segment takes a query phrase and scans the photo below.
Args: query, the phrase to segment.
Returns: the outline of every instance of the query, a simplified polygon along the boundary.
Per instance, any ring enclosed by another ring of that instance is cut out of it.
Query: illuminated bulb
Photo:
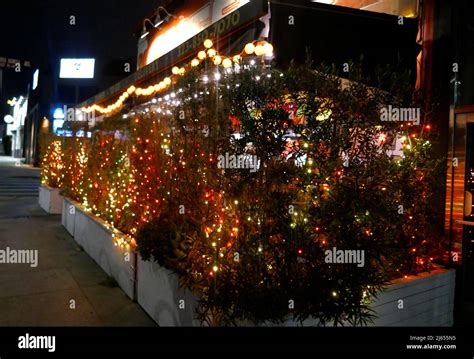
[[[222,64],[224,68],[229,68],[233,66],[231,65],[233,65],[231,60],[227,58],[223,60]]]
[[[170,85],[172,82],[170,78],[168,77],[167,76],[164,80],[164,82],[166,85]]]
[[[264,48],[264,53],[268,55],[274,54],[273,53],[274,49],[273,45],[269,43],[265,43]]]
[[[193,59],[191,62],[191,66],[193,67],[197,67],[199,64],[200,63],[198,59]]]
[[[210,58],[214,58],[212,57],[216,56],[217,53],[216,50],[212,49],[209,49],[207,53]]]
[[[218,267],[216,266],[214,266],[213,269],[214,272],[217,272],[218,271]]]
[[[234,63],[239,64],[241,61],[241,56],[239,55],[237,55],[233,57],[233,59]]]
[[[207,56],[206,52],[205,51],[201,51],[198,53],[198,57],[200,60],[204,60]]]
[[[213,60],[213,61],[215,65],[220,65],[222,63],[222,59],[221,56],[215,56]]]
[[[180,71],[180,69],[176,66],[172,68],[172,72],[174,75],[178,75]]]
[[[135,93],[139,96],[142,95],[143,91],[141,88],[137,88],[139,89],[136,89]]]
[[[207,38],[204,42],[204,46],[209,49],[213,46],[213,44],[212,40],[208,39]]]
[[[130,86],[132,87],[128,88],[127,92],[129,95],[133,94],[136,90],[135,86]]]
[[[185,68],[183,67],[179,70],[179,73],[182,77],[185,73]]]
[[[257,45],[254,50],[256,55],[259,56],[261,56],[265,54],[264,47],[261,45]]]
[[[252,43],[248,43],[245,47],[244,51],[245,51],[246,54],[250,55],[254,53],[255,51],[255,45]]]

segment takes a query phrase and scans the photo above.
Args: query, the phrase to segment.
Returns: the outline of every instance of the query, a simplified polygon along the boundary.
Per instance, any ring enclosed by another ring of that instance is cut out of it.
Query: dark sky
[[[133,32],[140,28],[141,21],[159,5],[160,1],[144,0],[81,0],[77,1],[51,0],[37,0],[31,3],[13,0],[2,2],[0,6],[0,56],[32,61],[33,68],[40,68],[40,76],[47,73],[54,77],[58,76],[60,57],[96,57],[96,79],[89,83],[99,91],[109,86],[127,74],[120,74],[124,62],[131,60],[135,61],[137,44],[137,37]],[[3,90],[0,96],[2,104],[7,98],[25,93],[32,74],[17,74],[9,70],[4,72]],[[75,16],[76,25],[70,25],[70,16]]]

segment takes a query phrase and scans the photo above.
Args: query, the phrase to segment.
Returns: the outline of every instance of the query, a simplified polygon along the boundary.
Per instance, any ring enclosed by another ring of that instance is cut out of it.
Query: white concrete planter
[[[77,203],[65,197],[64,197],[63,201],[62,212],[62,224],[70,234],[74,237],[75,233],[75,216],[76,210],[79,206]]]
[[[376,300],[372,303],[371,308],[375,311],[376,317],[373,323],[368,325],[374,327],[447,327],[453,325],[454,296],[455,292],[455,269],[448,270],[443,268],[439,268],[428,273],[422,273],[417,276],[412,276],[406,279],[400,279],[396,280],[388,287],[379,293]],[[318,320],[308,320],[301,325],[305,326],[319,326]],[[302,324],[289,320],[283,326],[298,326]],[[329,322],[327,326],[333,326]]]
[[[140,255],[138,255],[138,299],[138,304],[161,326],[184,326],[189,327],[202,325],[194,317],[194,311],[197,304],[197,299],[193,294],[180,288],[177,275],[166,269],[151,261],[146,262],[142,260]]]
[[[41,208],[50,214],[62,214],[62,197],[60,193],[61,190],[57,188],[53,188],[46,186],[41,185],[39,188],[39,204]]]
[[[129,297],[138,301],[139,305],[161,326],[200,326],[194,315],[198,299],[191,293],[179,288],[177,275],[153,262],[145,262],[138,253],[136,263],[134,254],[130,255],[131,261],[126,262],[124,251],[114,245],[112,233],[100,219],[87,213],[76,203],[68,199],[64,199],[62,215],[62,223],[80,246],[100,265],[107,274],[114,278]],[[425,273],[405,279],[396,280],[387,288],[379,294],[377,300],[371,305],[377,316],[372,326],[430,326],[437,327],[453,325],[454,292],[455,288],[455,271],[440,268],[429,273]],[[316,326],[320,323],[316,320],[308,320],[303,323],[304,326]],[[289,319],[282,326],[297,326],[302,325]]]
[[[374,326],[397,326],[401,327],[412,326],[441,327],[453,325],[454,296],[455,292],[455,269],[449,270],[440,268],[429,273],[425,273],[405,279],[396,280],[393,284],[379,295],[372,307],[376,312],[378,317],[374,322]]]
[[[135,255],[120,248],[114,245],[113,234],[106,226],[104,221],[97,217],[87,213],[77,204],[69,200],[65,200],[63,206],[63,214],[62,223],[73,236],[75,240],[84,250],[109,276],[115,279],[122,290],[132,299],[134,299],[135,293]],[[116,234],[116,238],[121,236]]]

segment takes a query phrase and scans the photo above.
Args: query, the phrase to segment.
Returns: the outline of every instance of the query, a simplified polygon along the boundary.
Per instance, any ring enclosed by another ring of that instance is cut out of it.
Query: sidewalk
[[[90,257],[77,246],[71,237],[61,225],[59,216],[48,215],[39,208],[37,196],[18,197],[4,195],[8,189],[4,189],[0,198],[0,250],[5,252],[7,248],[18,250],[38,250],[38,268],[33,268],[27,264],[0,264],[0,326],[154,326],[155,324],[138,305],[130,300],[121,289],[116,286]],[[24,181],[39,181],[39,170],[16,165],[16,160],[10,160],[0,156],[0,183],[15,178],[15,185],[21,186]]]

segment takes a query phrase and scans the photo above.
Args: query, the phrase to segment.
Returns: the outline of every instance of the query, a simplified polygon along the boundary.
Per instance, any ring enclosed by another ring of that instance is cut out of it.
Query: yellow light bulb
[[[213,60],[214,64],[216,65],[220,65],[222,62],[222,58],[219,56],[215,56]]]
[[[248,43],[245,47],[244,51],[245,51],[246,54],[250,55],[254,53],[255,51],[255,45],[252,43]]]
[[[172,72],[174,75],[178,75],[180,70],[177,66],[176,66],[172,68]]]
[[[200,60],[204,60],[207,56],[206,52],[205,51],[201,51],[198,53],[198,57]]]
[[[180,72],[179,72],[182,77],[185,73],[185,69],[183,66],[180,70]]]
[[[273,54],[274,48],[272,44],[268,43],[267,42],[264,46],[264,50],[265,54],[267,54],[268,55]]]
[[[192,68],[193,67],[197,67],[199,64],[200,63],[198,59],[193,59],[191,63]]]
[[[212,58],[215,56],[216,56],[217,52],[216,54],[216,50],[212,49],[209,49],[208,52],[207,51],[209,57]]]
[[[168,77],[167,76],[164,80],[164,82],[166,85],[170,85],[172,82],[170,78]]]
[[[213,46],[213,44],[212,40],[208,39],[207,38],[204,42],[204,46],[209,49]]]
[[[222,64],[224,68],[228,68],[232,67],[233,64],[231,59],[227,58],[223,60]]]
[[[257,45],[254,50],[256,55],[259,56],[263,56],[265,54],[264,47],[261,45]]]
[[[241,61],[241,56],[239,55],[237,55],[233,57],[233,59],[234,63],[239,64]]]

